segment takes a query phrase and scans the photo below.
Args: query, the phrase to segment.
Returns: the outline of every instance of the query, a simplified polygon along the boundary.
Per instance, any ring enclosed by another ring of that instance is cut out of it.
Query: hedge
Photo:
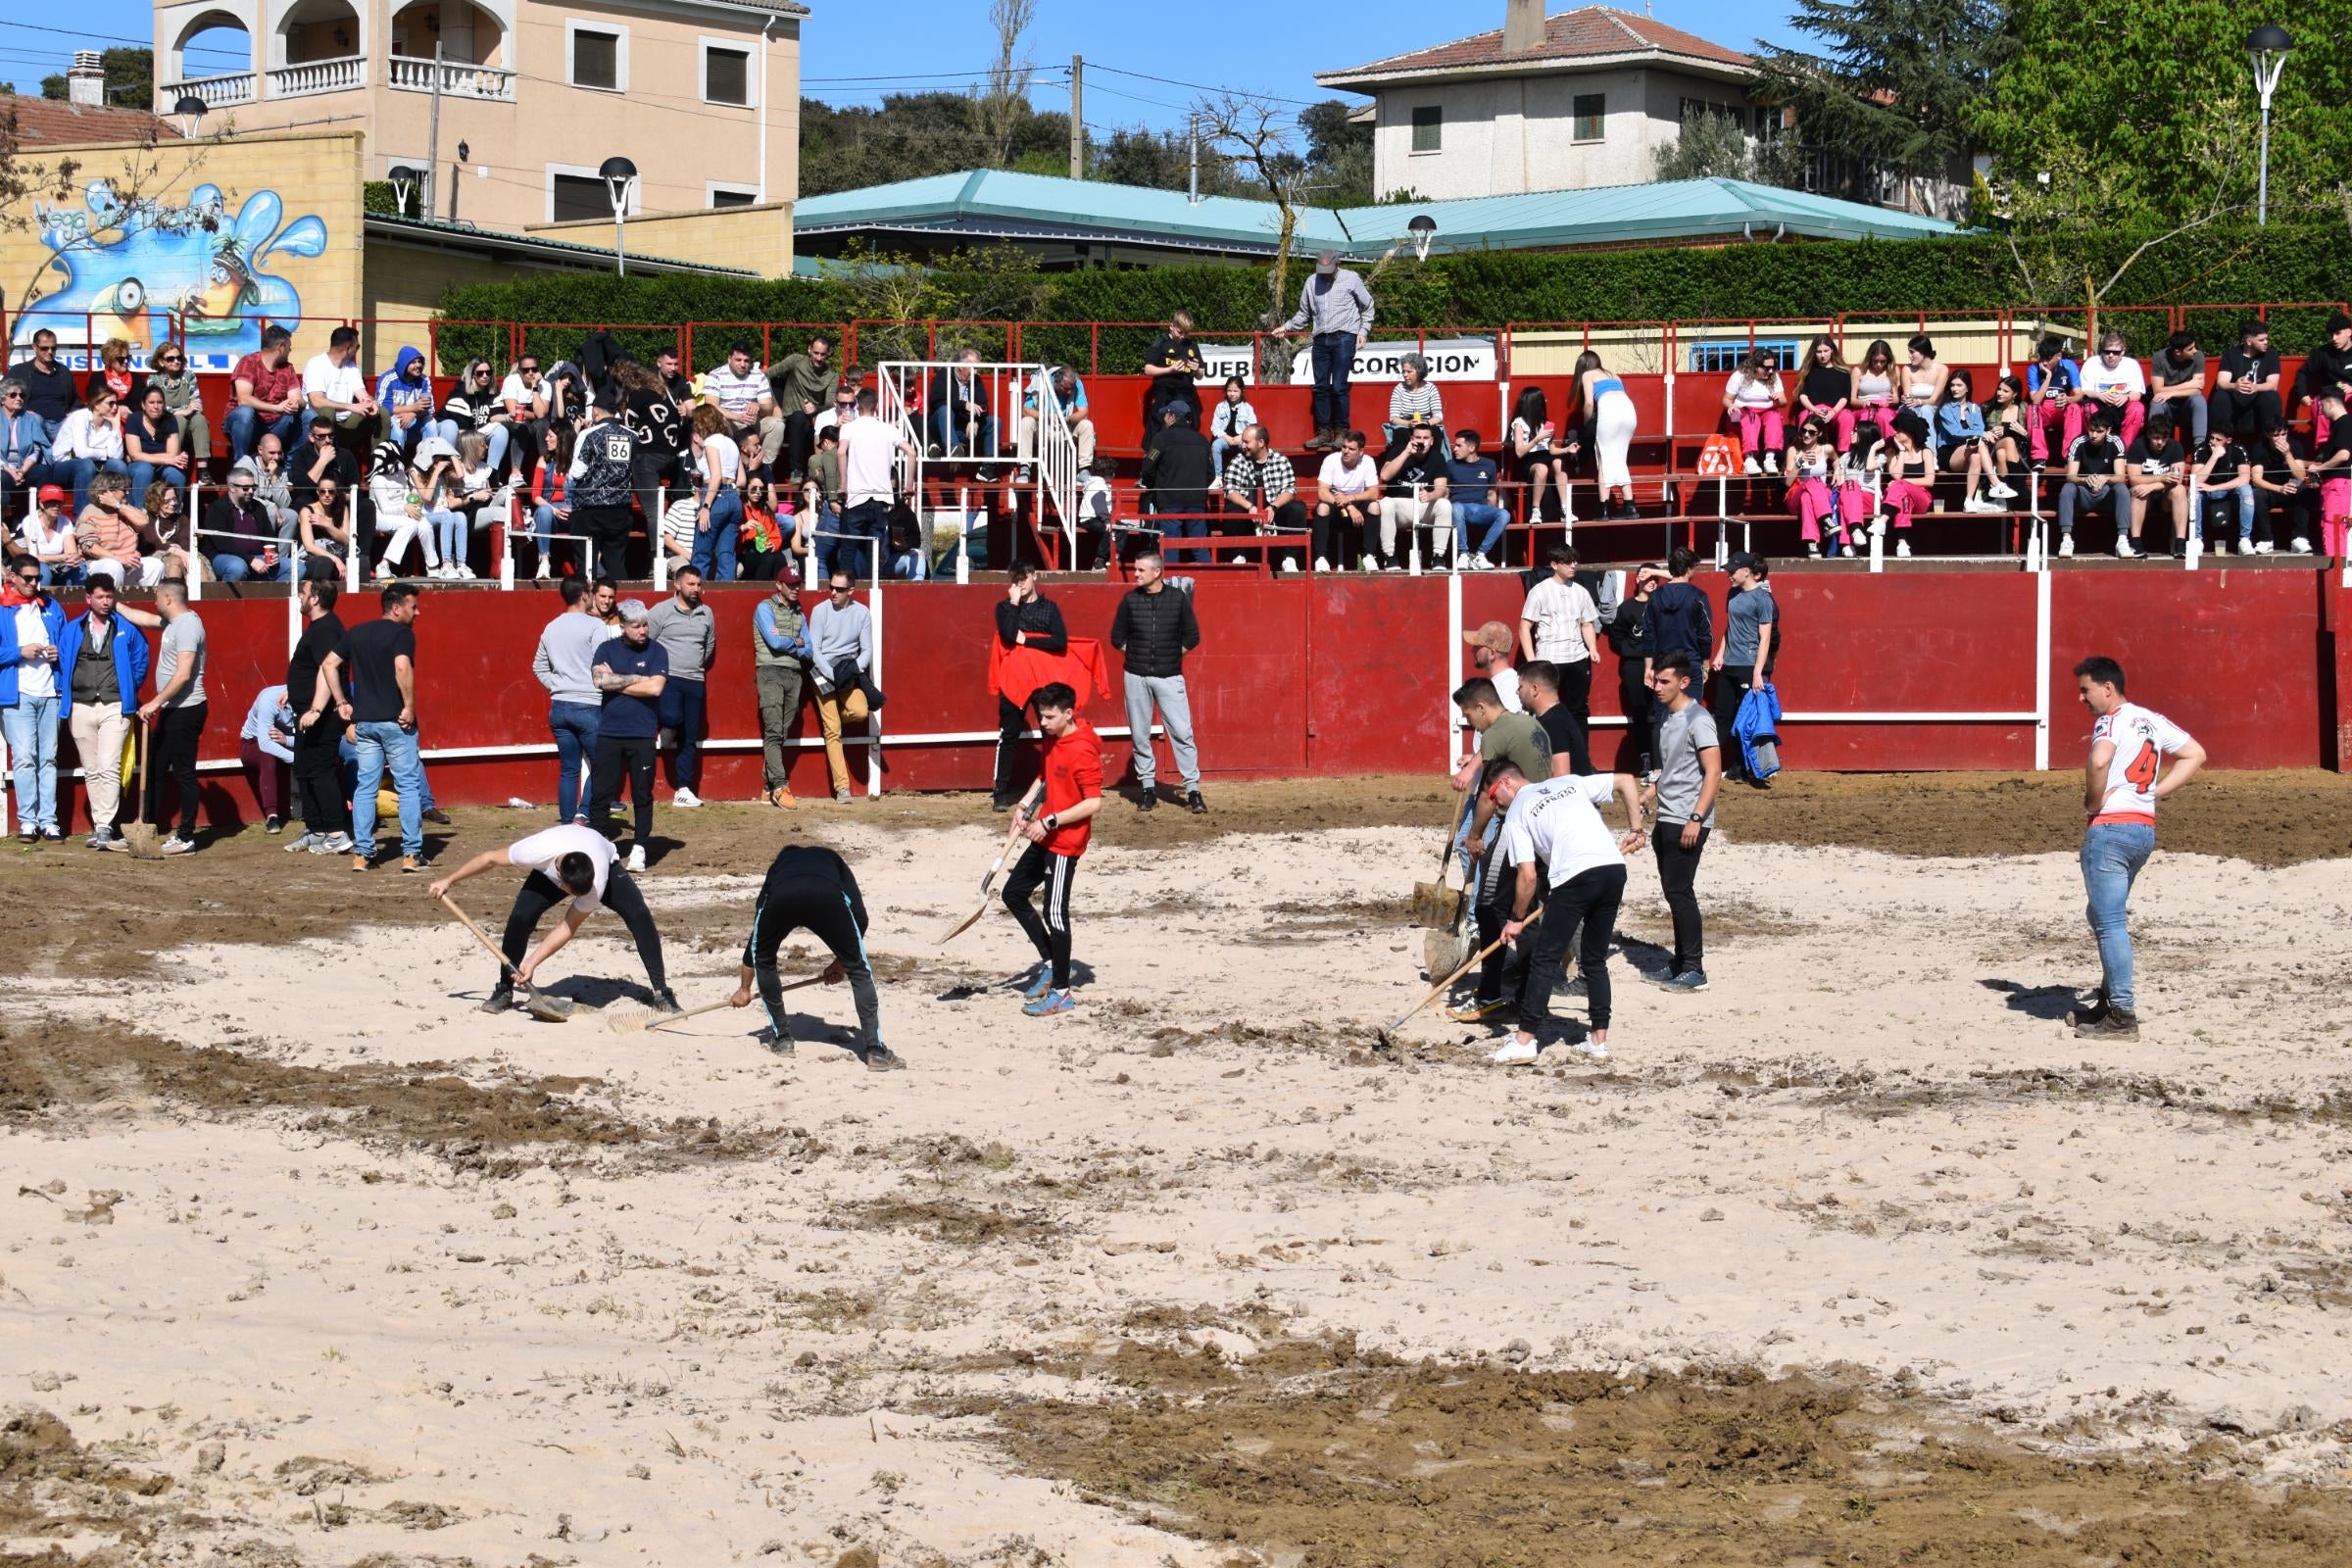
[[[2029,301],[2009,242],[1996,234],[1915,241],[1807,242],[1597,252],[1485,252],[1392,264],[1377,285],[1381,324],[1396,327],[1499,326],[1510,322],[1819,317],[1861,312],[1988,312],[2031,305],[2079,306],[2085,273],[2104,281],[2145,235],[2101,233],[2062,262],[2072,283],[2055,299]],[[888,284],[865,278],[750,280],[718,277],[543,274],[450,290],[441,304],[444,319],[556,323],[728,321],[842,322],[880,315],[927,319],[1159,321],[1181,306],[1209,336],[1250,331],[1266,306],[1264,268],[1194,267],[1039,273],[1000,260],[946,263]],[[2338,300],[2347,293],[2346,231],[2336,225],[2212,226],[2150,249],[2104,299],[2106,305]],[[1025,331],[1026,358],[1086,362],[1089,335],[1085,329]],[[1152,333],[1150,328],[1102,332],[1103,370],[1133,370]],[[440,338],[442,368],[502,346],[488,329],[445,328]],[[921,333],[907,332],[896,343],[859,343],[861,359],[919,354]],[[543,355],[566,354],[582,333],[538,327],[530,346]],[[2140,353],[2164,331],[2162,317],[2123,318]],[[2295,347],[2317,336],[2317,321],[2294,317],[2279,321],[2281,345]],[[2234,311],[2197,318],[2209,351],[2226,339]],[[1001,333],[965,328],[958,338],[992,355],[1004,351]],[[697,341],[698,369],[724,354],[722,334]],[[777,355],[800,347],[797,335],[779,332],[770,345]]]

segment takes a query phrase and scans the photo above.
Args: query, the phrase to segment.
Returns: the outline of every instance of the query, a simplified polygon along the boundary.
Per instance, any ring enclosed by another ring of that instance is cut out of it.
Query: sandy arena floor
[[[491,968],[410,878],[359,877],[248,831],[171,864],[0,851],[21,980],[0,1011],[0,1564],[985,1564],[2330,1563],[2352,1560],[2352,1023],[2345,780],[2224,775],[2185,794],[2134,901],[2145,1032],[2136,1048],[2089,1052],[2058,1020],[2094,968],[2062,779],[1800,779],[1732,802],[1703,870],[1712,992],[1677,999],[1638,983],[1667,935],[1653,868],[1638,859],[1620,927],[1613,1064],[1489,1068],[1484,1035],[1425,1012],[1386,1051],[1374,1033],[1424,989],[1406,894],[1435,857],[1440,795],[1420,780],[1223,788],[1210,821],[1112,805],[1076,888],[1082,1008],[1040,1024],[999,985],[1028,955],[1001,910],[943,951],[934,938],[969,908],[997,828],[966,800],[662,814],[677,844],[644,879],[689,1004],[729,987],[760,870],[788,833],[843,848],[867,891],[889,1040],[912,1070],[870,1076],[832,1042],[854,1017],[845,989],[796,993],[798,1054],[771,1057],[724,1011],[647,1036],[473,1013]],[[600,916],[546,978],[597,1008],[636,1002],[641,978],[618,922]],[[464,812],[446,852],[466,855],[522,831],[517,812]],[[503,918],[508,883],[460,889],[479,919]]]

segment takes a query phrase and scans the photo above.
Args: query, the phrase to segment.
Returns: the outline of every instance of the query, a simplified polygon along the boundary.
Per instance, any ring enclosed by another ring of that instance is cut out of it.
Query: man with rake
[[[502,968],[481,1011],[501,1014],[515,1004],[514,984],[529,987],[538,968],[571,940],[588,917],[601,906],[610,906],[624,922],[644,964],[657,1015],[679,1012],[680,1005],[667,984],[661,936],[636,883],[618,862],[614,845],[601,834],[579,823],[564,823],[527,836],[507,848],[487,850],[428,888],[428,896],[440,901],[458,883],[507,864],[528,869],[506,923],[501,946],[512,969]],[[533,950],[525,951],[541,919],[552,907],[569,902],[558,926]]]

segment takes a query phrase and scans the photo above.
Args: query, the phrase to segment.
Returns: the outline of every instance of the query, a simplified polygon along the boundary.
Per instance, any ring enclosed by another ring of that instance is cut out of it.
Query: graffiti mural
[[[58,333],[61,359],[84,368],[104,340],[119,336],[132,343],[134,364],[143,367],[152,346],[172,336],[173,318],[179,319],[192,368],[225,369],[258,346],[264,318],[291,320],[302,314],[301,296],[293,284],[269,270],[276,259],[317,258],[327,249],[327,225],[313,215],[283,224],[284,205],[275,191],[257,191],[230,217],[220,188],[208,182],[195,187],[184,202],[120,199],[103,179],[86,186],[82,209],[35,203],[35,219],[41,242],[53,255],[42,281],[55,284],[12,319],[14,348],[26,351],[32,332],[45,327]]]

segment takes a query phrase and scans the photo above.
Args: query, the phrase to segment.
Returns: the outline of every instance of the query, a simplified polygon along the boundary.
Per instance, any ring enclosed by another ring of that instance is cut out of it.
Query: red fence
[[[2115,572],[1786,574],[1774,580],[1788,635],[1777,681],[1790,719],[1784,757],[1795,769],[2028,769],[2035,764],[2038,710],[2046,718],[2050,766],[2072,766],[2086,732],[2069,669],[2093,651],[2122,659],[2135,697],[2170,713],[2205,742],[2218,767],[2338,766],[2352,741],[2352,594],[2317,570],[2276,569],[2136,573],[2126,596]],[[1205,770],[1214,779],[1439,769],[1449,751],[1447,691],[1466,674],[1458,626],[1517,618],[1521,591],[1514,577],[1461,578],[1458,620],[1443,576],[1286,580],[1203,578],[1196,590],[1205,642],[1187,669]],[[418,624],[421,731],[437,796],[456,805],[552,799],[555,763],[530,656],[557,595],[428,592]],[[937,584],[888,586],[882,624],[886,790],[977,790],[989,786],[997,705],[984,686],[997,587]],[[238,722],[260,688],[283,679],[288,631],[283,600],[208,598],[208,821],[251,813],[250,794],[233,772]],[[705,794],[746,800],[759,790],[758,716],[748,659],[756,589],[712,588],[721,656],[711,675]],[[1104,637],[1121,588],[1088,582],[1053,588],[1074,635]],[[1597,756],[1608,757],[1623,735],[1615,662],[1606,653],[1592,684]],[[824,777],[812,708],[801,714],[794,785],[821,797]],[[1105,731],[1125,723],[1115,654],[1111,700],[1089,697],[1089,716]],[[2038,596],[2049,590],[2049,662],[2034,668]],[[373,613],[373,596],[359,596],[347,619]],[[1113,768],[1125,768],[1127,743],[1112,739]],[[864,779],[863,749],[852,748],[852,773]],[[1703,576],[1720,612],[1724,579]]]

